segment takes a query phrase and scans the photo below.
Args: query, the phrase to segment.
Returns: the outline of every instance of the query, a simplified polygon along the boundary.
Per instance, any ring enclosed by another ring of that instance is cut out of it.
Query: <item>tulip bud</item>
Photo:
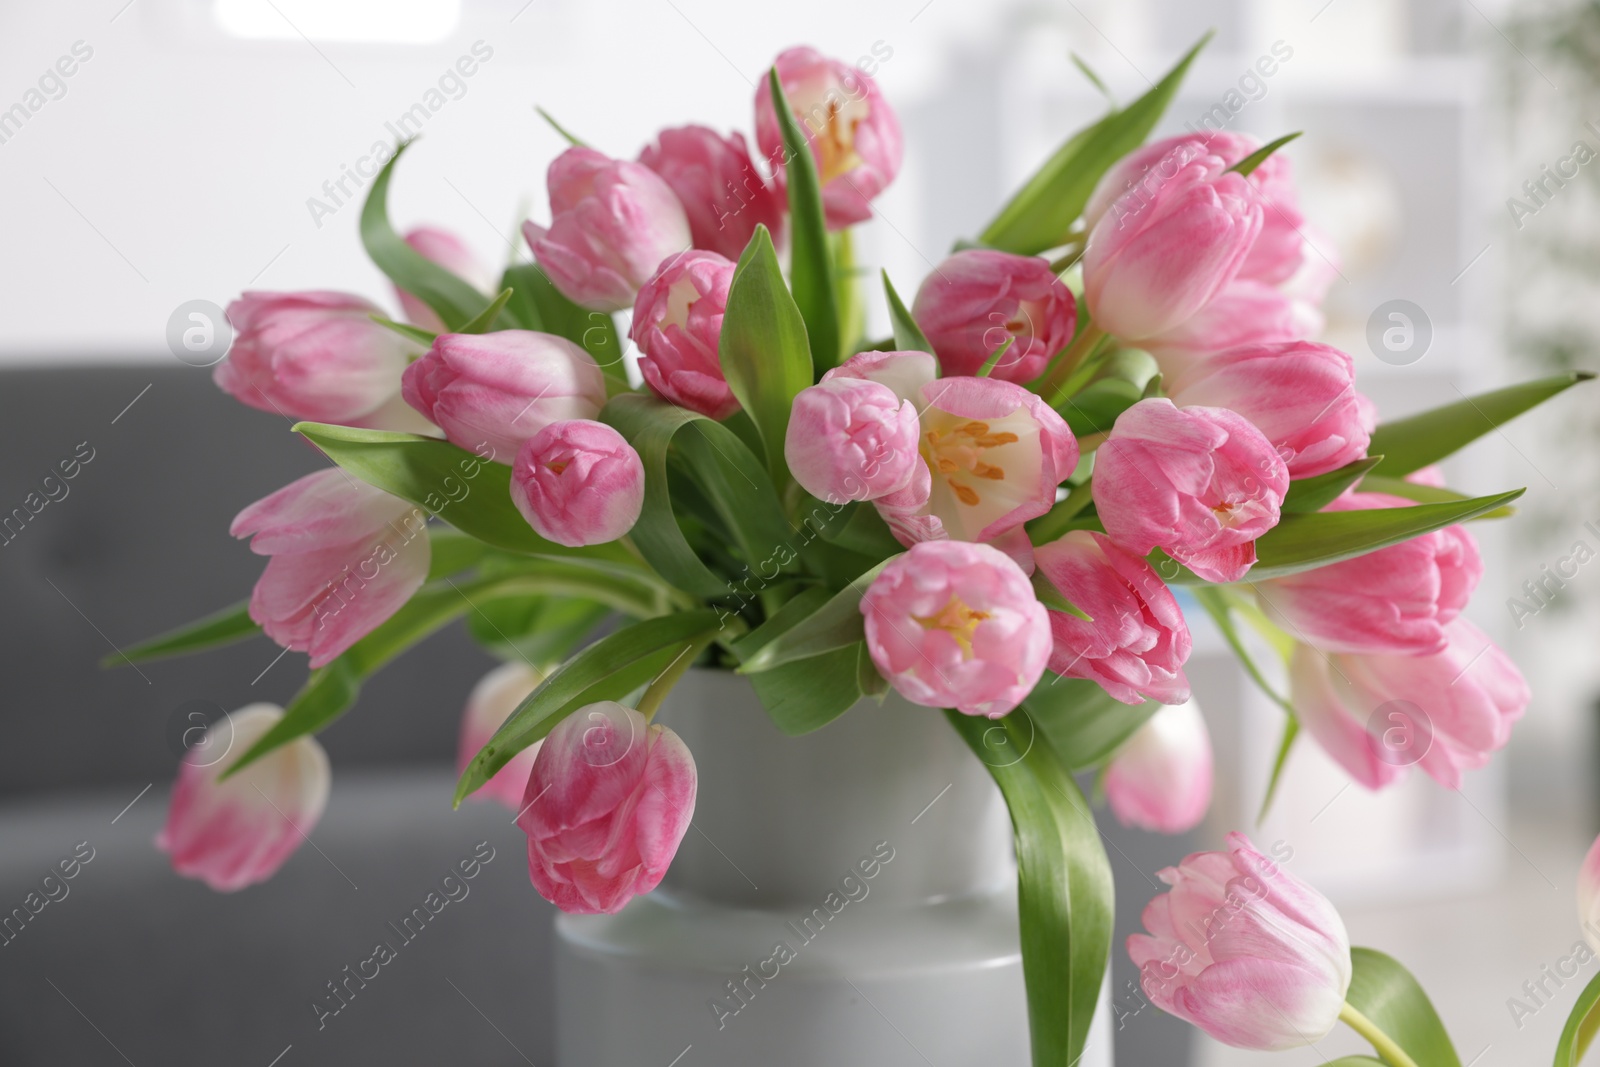
[[[371,316],[383,310],[363,298],[335,292],[314,291],[289,293],[246,292],[228,306],[227,319],[237,333],[227,357],[213,372],[217,386],[247,405],[294,419],[347,423],[374,412],[400,391],[400,375],[420,346],[374,322]]]
[[[868,380],[839,377],[805,389],[795,397],[786,436],[785,457],[793,477],[808,493],[830,503],[873,499],[906,488],[918,463],[919,423],[914,404],[899,399],[888,387]]]
[[[404,236],[406,243],[424,258],[445,269],[481,292],[491,291],[497,282],[494,274],[458,236],[451,232],[437,227],[416,227]],[[407,320],[416,326],[434,333],[445,332],[445,326],[432,309],[417,297],[396,286],[395,290]]]
[[[210,738],[224,741],[228,750],[219,755],[212,743],[191,747],[180,764],[165,824],[156,839],[156,847],[169,855],[175,872],[202,881],[218,892],[231,892],[269,879],[316,827],[328,800],[331,778],[328,756],[313,736],[302,736],[270,752],[223,782],[218,776],[284,717],[280,707],[260,702],[240,709],[210,727]]]
[[[661,131],[657,144],[644,148],[638,161],[659,175],[673,190],[686,213],[694,245],[736,262],[759,225],[765,225],[777,238],[782,226],[784,206],[778,194],[755,169],[742,134],[734,133],[724,137],[705,127],[694,125]]]
[[[670,186],[650,168],[638,163],[612,160],[591,148],[573,147],[562,153],[549,167],[548,184],[553,222],[548,228],[525,221],[522,230],[537,260],[556,288],[572,301],[593,311],[612,312],[631,307],[638,291],[667,256],[691,247],[689,222]]]
[[[276,643],[288,649],[308,652],[313,669],[328,663],[383,622],[404,604],[426,579],[431,559],[425,513],[407,502],[357,480],[342,470],[332,467],[306,476],[243,509],[232,522],[229,533],[236,538],[252,535],[251,551],[271,557],[253,592],[248,613]]]
[[[401,386],[406,401],[444,431],[450,441],[487,459],[509,464],[523,443],[548,424],[558,420],[595,418],[607,400],[604,374],[586,351],[561,337],[533,331],[508,330],[479,335],[441,334],[427,354],[405,370]]]
[[[1198,708],[1192,700],[1161,708],[1117,750],[1107,767],[1102,784],[1112,811],[1123,825],[1165,834],[1181,834],[1200,824],[1210,805],[1213,780],[1213,756],[1209,736]]]
[[[549,423],[521,447],[512,468],[511,497],[518,510],[540,536],[570,548],[611,542],[625,535],[640,518],[645,488],[645,474],[641,458],[621,434],[610,426],[583,418]]]
[[[1124,411],[1097,453],[1092,494],[1105,531],[1122,546],[1142,556],[1159,547],[1203,579],[1214,582],[1238,582],[1256,561],[1254,541],[1277,524],[1289,481],[1287,467],[1267,439],[1241,415],[1223,408],[1195,407],[1179,409],[1167,398],[1147,398]]]
[[[1227,835],[1228,851],[1195,853],[1157,875],[1172,888],[1146,906],[1141,919],[1148,933],[1128,937],[1129,956],[1140,969],[1144,992],[1159,1009],[1192,1023],[1220,1042],[1240,1048],[1274,1052],[1316,1043],[1337,1024],[1353,974],[1349,938],[1339,913],[1325,897],[1260,854],[1242,833]]]
[[[1020,383],[1031,381],[1044,371],[1051,358],[1068,346],[1076,325],[1076,299],[1043,258],[973,248],[951,255],[924,280],[913,304],[913,316],[932,346],[946,375],[975,375],[1008,339],[1013,342],[991,370],[990,377]]]
[[[608,701],[583,706],[557,724],[542,744],[529,778],[517,824],[529,838],[529,877],[539,894],[569,914],[617,913],[634,895],[651,892],[660,882],[688,828],[694,811],[697,780],[694,759],[675,731],[649,722],[636,710]]]
[[[473,688],[464,709],[460,726],[457,762],[458,776],[464,772],[483,747],[542,680],[539,674],[522,661],[510,661],[487,673]],[[468,798],[494,800],[515,813],[519,811],[527,782],[541,741],[519,752],[486,783]]]
[[[713,252],[693,250],[672,255],[639,291],[629,334],[639,349],[639,369],[646,383],[660,398],[713,419],[721,420],[740,407],[722,372],[719,353],[720,335],[735,264]]]
[[[1176,378],[1210,355],[1241,346],[1269,344],[1298,341],[1315,335],[1322,327],[1321,315],[1314,307],[1262,282],[1236,278],[1195,314],[1177,326],[1140,343],[1156,360],[1167,379]]]
[[[997,718],[1011,712],[1041,679],[1050,651],[1049,621],[1026,575],[1012,559],[994,547],[962,541],[931,541],[913,545],[907,553],[891,560],[866,591],[860,604],[869,652],[879,671],[907,701],[931,707],[955,707],[963,713]]]
[[[894,179],[902,163],[903,145],[899,122],[871,77],[856,68],[802,46],[786,50],[775,60],[778,76],[801,131],[809,142],[822,186],[822,197],[828,229],[839,230],[872,217],[870,202]],[[786,150],[773,104],[769,79],[762,78],[755,97],[757,144],[783,184]]]

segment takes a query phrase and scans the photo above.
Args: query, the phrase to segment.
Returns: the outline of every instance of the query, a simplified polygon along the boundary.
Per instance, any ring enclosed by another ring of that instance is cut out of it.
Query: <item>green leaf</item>
[[[1088,622],[1094,622],[1093,617],[1071,603],[1041,569],[1036,569],[1030,577],[1030,581],[1038,600],[1049,609],[1061,612]]]
[[[1395,959],[1375,950],[1355,946],[1351,951],[1353,975],[1346,1002],[1373,1022],[1421,1067],[1460,1067],[1460,1061],[1444,1027],[1427,996],[1413,976]]]
[[[1008,335],[996,350],[981,366],[975,376],[979,378],[988,378],[1006,352],[1015,341],[1015,335]]]
[[[822,539],[831,544],[876,561],[903,551],[903,546],[899,544],[874,506],[866,502],[850,502],[841,507],[824,503],[808,496],[797,512],[802,525],[812,524]],[[817,524],[813,521],[821,514],[827,521]]]
[[[102,668],[114,666],[124,662],[141,662],[223,646],[255,636],[262,630],[248,615],[249,600],[246,600],[200,619],[101,658],[99,662]]]
[[[458,332],[464,334],[481,334],[489,331],[514,294],[512,288],[504,288],[480,313],[459,328]]]
[[[814,367],[819,374],[841,362],[840,331],[820,179],[806,133],[799,127],[775,67],[769,70],[768,81],[785,148],[784,170],[790,209],[790,272],[795,302],[803,316]]]
[[[589,147],[586,143],[570,132],[541,106],[535,105],[534,109],[547,123],[556,132],[572,146],[577,147]]]
[[[381,314],[374,313],[369,316],[371,320],[399,335],[427,347],[431,347],[438,334],[406,323],[396,322]]]
[[[462,279],[416,252],[392,227],[387,212],[388,187],[395,167],[411,142],[406,140],[397,145],[395,152],[373,181],[360,216],[360,234],[367,253],[377,267],[400,289],[418,298],[436,313],[448,331],[454,331],[473,319],[488,303],[488,298]]]
[[[547,735],[566,716],[584,705],[603,700],[618,700],[645,685],[673,665],[676,659],[722,628],[718,612],[701,609],[646,620],[617,631],[586,648],[549,675],[512,714],[474,758],[460,777],[455,797],[456,805],[483,785],[515,755]]]
[[[863,640],[853,645],[789,663],[751,676],[751,681],[759,699],[778,728],[787,736],[800,736],[825,726],[854,706],[861,698],[859,664],[866,647]]]
[[[1279,694],[1268,681],[1243,641],[1234,621],[1229,598],[1224,589],[1210,586],[1199,586],[1191,590],[1195,598],[1213,619],[1219,631],[1258,689],[1280,707],[1293,719],[1296,714],[1293,706],[1286,697]]]
[[[427,580],[431,581],[454,575],[478,564],[492,549],[485,543],[459,531],[445,526],[434,526],[429,528],[430,565]]]
[[[1301,136],[1298,131],[1276,139],[1242,159],[1228,169],[1244,176],[1249,176],[1268,158],[1280,148]]]
[[[1034,1067],[1068,1067],[1079,1062],[1093,1019],[1110,952],[1114,899],[1111,869],[1089,806],[1064,761],[1024,708],[996,721],[946,711],[947,718],[990,772],[1006,800],[1013,822],[1018,868],[1018,896],[1021,942]]]
[[[1111,165],[1142,144],[1165,112],[1195,56],[1210,38],[1209,32],[1149,91],[1124,109],[1114,110],[1093,125],[1070,137],[1011,199],[981,235],[982,244],[1022,255],[1038,254],[1063,243],[1097,183]]]
[[[1283,732],[1256,821],[1258,825],[1265,821],[1270,810],[1288,758],[1299,733],[1300,728],[1298,718],[1289,715],[1285,721]]]
[[[893,332],[893,349],[903,351],[922,351],[933,355],[933,348],[904,304],[891,282],[885,269],[882,276]]]
[[[500,285],[513,290],[513,296],[506,309],[507,318],[519,328],[555,334],[580,345],[594,358],[608,378],[614,392],[628,388],[622,348],[612,316],[580,307],[560,293],[538,264],[528,263],[510,267],[503,274]]]
[[[865,573],[803,617],[793,617],[793,622],[775,635],[756,640],[757,631],[735,643],[732,650],[743,660],[739,673],[754,674],[770,670],[783,664],[853,645],[864,638],[864,620],[860,607],[861,599],[872,582],[887,564],[886,560]]]
[[[813,355],[807,348],[807,324],[785,285],[770,234],[759,224],[737,265],[731,284],[719,342],[719,360],[727,383],[760,434],[772,483],[779,487],[790,480],[784,454],[785,440],[794,397],[813,383]]]
[[[1557,1045],[1553,1067],[1577,1067],[1591,1043],[1600,1024],[1600,1012],[1595,1009],[1600,1000],[1600,975],[1596,975],[1581,992],[1568,1017]]]
[[[1122,379],[1102,378],[1091,383],[1075,394],[1064,398],[1058,409],[1076,437],[1081,437],[1110,431],[1121,414],[1144,397],[1143,387]]]
[[[1401,478],[1393,478],[1370,474],[1360,484],[1357,491],[1382,493],[1422,503],[1440,503],[1467,500],[1467,495],[1450,489],[1414,483]],[[1514,506],[1506,505],[1475,517],[1480,520],[1505,518],[1516,514],[1517,510]]]
[[[1318,511],[1339,496],[1350,486],[1358,481],[1382,461],[1382,455],[1370,455],[1331,472],[1291,482],[1282,505],[1283,512],[1313,512]]]
[[[1128,705],[1116,700],[1096,683],[1083,679],[1065,677],[1048,671],[1023,703],[1059,755],[1074,772],[1098,768],[1163,706],[1151,700],[1139,705]]]
[[[467,627],[473,638],[495,655],[508,660],[521,660],[541,671],[547,671],[564,659],[611,614],[611,609],[602,604],[578,598],[502,598],[481,603],[467,618]]]
[[[1485,393],[1379,426],[1372,436],[1368,451],[1386,457],[1373,473],[1390,477],[1403,476],[1443,459],[1479,437],[1576,384],[1594,378],[1593,372],[1577,371],[1528,382]]]

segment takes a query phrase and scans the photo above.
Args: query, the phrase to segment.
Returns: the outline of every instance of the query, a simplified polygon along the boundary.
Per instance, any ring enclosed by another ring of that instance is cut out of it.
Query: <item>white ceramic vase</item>
[[[614,916],[561,916],[557,921],[558,1042],[560,1067],[750,1067],[929,1067],[1025,1067],[1030,1062],[1010,827],[1005,805],[987,771],[937,713],[891,696],[882,706],[867,700],[822,730],[795,739],[778,732],[745,679],[724,671],[691,670],[670,695],[658,718],[681,735],[696,759],[700,784],[693,823],[662,886]],[[1082,1067],[1112,1067],[1105,997]]]

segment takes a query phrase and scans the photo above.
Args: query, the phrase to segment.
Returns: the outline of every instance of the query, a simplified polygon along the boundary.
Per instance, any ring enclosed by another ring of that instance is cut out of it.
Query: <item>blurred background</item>
[[[261,639],[197,658],[101,670],[102,655],[246,596],[261,563],[225,532],[240,507],[321,464],[278,417],[239,407],[167,347],[168,323],[187,301],[226,302],[243,289],[344,289],[395,302],[355,235],[372,152],[393,146],[402,115],[427,115],[390,196],[396,222],[452,228],[487,258],[527,257],[516,224],[547,217],[543,171],[564,146],[536,106],[603,151],[631,158],[662,127],[693,122],[750,133],[754,83],[780,49],[803,41],[848,61],[869,54],[907,132],[907,163],[858,241],[859,258],[909,293],[957,238],[975,233],[1022,178],[1106,102],[1068,57],[1079,55],[1119,102],[1135,98],[1208,28],[1216,31],[1158,134],[1217,122],[1266,137],[1306,130],[1290,147],[1308,217],[1331,237],[1340,257],[1325,339],[1355,356],[1363,388],[1389,418],[1558,369],[1599,366],[1600,5],[1486,0],[885,0],[758,6],[714,0],[75,0],[71,4],[0,5],[0,293],[0,511],[19,505],[60,460],[77,456],[81,474],[1,546],[0,911],[20,903],[55,862],[84,843],[95,855],[61,898],[0,949],[0,1064],[145,1063],[552,1062],[547,909],[527,887],[519,834],[499,809],[448,807],[459,706],[491,660],[454,629],[373,679],[356,710],[323,735],[337,770],[331,807],[314,840],[270,883],[227,898],[174,876],[151,847],[177,757],[172,726],[190,710],[289,699],[306,667]],[[1531,1002],[1524,991],[1578,942],[1573,878],[1597,824],[1600,565],[1583,568],[1530,616],[1507,603],[1580,540],[1600,547],[1596,397],[1580,389],[1477,443],[1446,464],[1451,486],[1476,493],[1527,485],[1517,523],[1475,525],[1488,568],[1469,614],[1521,663],[1535,698],[1507,753],[1454,793],[1419,775],[1377,797],[1301,744],[1269,821],[1254,822],[1282,716],[1247,684],[1198,610],[1193,678],[1219,753],[1219,794],[1206,826],[1178,840],[1106,825],[1118,881],[1119,942],[1155,890],[1154,872],[1237,827],[1293,849],[1289,869],[1332,895],[1358,943],[1381,947],[1416,971],[1472,1067],[1541,1062],[1594,963]],[[1359,1048],[1350,1034],[1277,1058],[1230,1051],[1144,1004],[1120,950],[1111,990],[1122,1067],[1316,1064]],[[497,855],[439,929],[320,1031],[309,1003],[481,840]],[[1413,347],[1379,357],[1369,339],[1398,305],[1416,325]]]

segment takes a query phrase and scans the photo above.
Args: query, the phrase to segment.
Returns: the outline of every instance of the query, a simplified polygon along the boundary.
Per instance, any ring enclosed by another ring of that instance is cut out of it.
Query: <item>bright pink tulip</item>
[[[1107,440],[1098,449],[1093,479],[1093,497],[1106,532],[1119,544],[1143,556],[1158,546],[1207,582],[1239,581],[1256,561],[1254,541],[1277,524],[1289,480],[1287,468],[1267,438],[1240,414],[1221,408],[1195,407],[1179,409],[1167,398],[1150,398],[1133,405],[1119,416]]]
[[[689,222],[683,207],[667,182],[641,163],[613,160],[590,148],[572,147],[551,163],[547,179],[553,222],[548,228],[526,221],[522,231],[540,265],[561,293],[585,308],[609,313],[631,307],[638,291],[667,256],[691,247]]]
[[[1423,770],[1447,788],[1459,788],[1463,771],[1479,769],[1509,740],[1512,726],[1523,714],[1531,698],[1525,680],[1510,659],[1465,617],[1457,617],[1444,628],[1448,643],[1444,651],[1430,655],[1325,653],[1303,644],[1296,649],[1290,664],[1291,697],[1303,726],[1335,760],[1362,784],[1374,790],[1393,782],[1411,764],[1420,763]]]
[[[549,423],[561,420],[595,418],[607,400],[604,374],[587,351],[559,336],[532,331],[508,330],[484,334],[441,334],[427,354],[405,370],[402,386],[406,402],[440,427],[451,442],[494,461],[509,464],[522,444]]]
[[[690,824],[695,805],[697,777],[692,755],[676,733],[619,704],[607,701],[584,706],[561,721],[544,740],[529,777],[517,823],[529,838],[529,876],[538,893],[564,911],[577,914],[617,913],[634,896],[652,891],[662,878]]]
[[[1141,704],[1147,697],[1174,705],[1188,700],[1190,691],[1183,667],[1191,651],[1191,636],[1173,594],[1146,561],[1122,548],[1105,535],[1088,531],[1073,531],[1034,550],[1037,567],[1064,597],[1092,618],[1092,622],[1053,609],[1049,614],[1054,644],[1049,666],[1057,674],[1095,681],[1114,698],[1126,704]]]
[[[759,224],[767,227],[776,240],[781,231],[784,207],[782,199],[754,167],[743,135],[736,132],[725,137],[708,128],[694,125],[660,131],[657,144],[645,147],[638,160],[663,178],[685,208],[695,248],[711,251],[736,262]]]
[[[1172,177],[1147,190],[1143,185],[1121,196],[1092,229],[1082,262],[1086,300],[1096,323],[1116,337],[1131,342],[1167,332],[1197,313],[1237,275],[1261,228],[1263,213],[1259,192],[1244,176],[1227,171],[1227,162],[1215,155],[1200,155],[1176,169]]]
[[[1148,933],[1131,935],[1127,943],[1130,958],[1140,967],[1144,992],[1158,1008],[1195,1025],[1220,1042],[1239,1048],[1276,1051],[1312,1044],[1327,1035],[1337,1023],[1353,975],[1349,938],[1339,913],[1325,897],[1258,852],[1244,834],[1227,835],[1228,851],[1195,853],[1157,875],[1172,888],[1146,906],[1141,919]]]
[[[251,551],[271,557],[251,596],[249,613],[269,637],[285,648],[309,653],[312,668],[328,663],[388,618],[411,597],[427,576],[431,558],[425,512],[334,467],[305,476],[240,511],[229,528],[233,537],[251,536]]]
[[[1166,383],[1166,393],[1181,409],[1196,406],[1230,409],[1246,417],[1276,447],[1292,478],[1305,478],[1329,472],[1365,457],[1377,416],[1373,404],[1354,389],[1355,369],[1351,356],[1330,346],[1304,341],[1251,345],[1230,349],[1205,358]]]
[[[822,199],[829,229],[840,229],[871,218],[871,203],[895,177],[902,163],[903,145],[899,122],[871,77],[855,67],[823,56],[812,48],[802,46],[785,50],[775,61],[781,83],[802,133],[809,141],[822,186]],[[768,79],[763,75],[755,97],[757,144],[783,184],[786,151],[775,113]]]
[[[523,444],[512,467],[511,497],[518,510],[541,537],[572,548],[615,541],[633,528],[641,512],[645,488],[645,473],[641,457],[618,431],[607,425],[584,418],[552,422]]]
[[[933,347],[947,375],[975,375],[1005,341],[1013,342],[991,371],[992,377],[1023,384],[1042,374],[1051,357],[1066,347],[1076,326],[1076,299],[1043,258],[979,249],[959,251],[940,264],[924,281],[913,303],[913,316]]]
[[[156,838],[156,847],[168,854],[176,873],[202,881],[218,892],[231,892],[269,879],[313,831],[328,801],[331,778],[329,761],[320,743],[307,734],[271,752],[223,782],[217,777],[284,716],[276,704],[251,704],[210,725],[205,742],[190,748],[180,764],[165,825]]]
[[[458,775],[463,772],[494,734],[542,680],[539,674],[522,661],[510,661],[487,673],[472,689],[464,709],[460,726],[457,761]],[[541,742],[537,742],[516,755],[469,799],[494,800],[515,813],[520,811],[526,785]]]
[[[1484,570],[1475,541],[1465,528],[1457,524],[1358,557],[1258,584],[1255,589],[1262,609],[1291,635],[1326,652],[1430,655],[1444,651],[1447,645],[1446,626],[1463,611]],[[1328,512],[1411,506],[1413,502],[1379,493],[1347,493],[1321,509]]]
[[[1203,820],[1211,802],[1213,779],[1213,757],[1210,739],[1198,707],[1191,701],[1161,708],[1117,751],[1106,768],[1103,784],[1111,809],[1122,824],[1160,833],[1177,834],[1191,830]]]
[[[1048,616],[1023,571],[1010,557],[990,546],[960,541],[933,541],[913,545],[906,554],[892,559],[867,590],[861,602],[868,649],[878,670],[902,696],[914,703],[932,707],[955,707],[963,713],[997,718],[1013,710],[1041,679],[1051,649]]]
[[[915,406],[908,400],[901,400],[886,386],[864,379],[837,377],[800,391],[794,401],[786,438],[785,456],[789,469],[800,486],[815,497],[831,503],[875,499],[906,488],[920,462],[919,449],[920,426]]]
[[[1311,306],[1259,281],[1236,278],[1195,314],[1174,328],[1139,342],[1156,359],[1167,378],[1179,376],[1206,356],[1244,345],[1270,344],[1302,340],[1316,334],[1322,327],[1321,315]]]
[[[454,233],[440,228],[423,226],[415,228],[405,235],[405,242],[426,259],[446,269],[485,295],[494,288],[497,280],[491,269]],[[417,326],[435,333],[444,332],[445,327],[434,311],[417,297],[396,287],[396,292],[407,320]]]
[[[360,297],[336,292],[313,291],[288,293],[246,292],[228,306],[227,319],[237,333],[227,357],[213,372],[216,385],[245,404],[290,418],[339,423],[350,422],[375,411],[399,392],[401,373],[421,347],[371,320],[383,309]]]
[[[640,290],[635,303],[630,335],[639,349],[639,367],[644,380],[657,395],[670,402],[720,421],[740,406],[724,377],[719,360],[720,334],[735,265],[715,252],[692,250],[670,256]]]
[[[1588,851],[1579,870],[1577,880],[1577,897],[1579,920],[1586,940],[1596,951],[1600,953],[1600,838],[1597,838]]]

